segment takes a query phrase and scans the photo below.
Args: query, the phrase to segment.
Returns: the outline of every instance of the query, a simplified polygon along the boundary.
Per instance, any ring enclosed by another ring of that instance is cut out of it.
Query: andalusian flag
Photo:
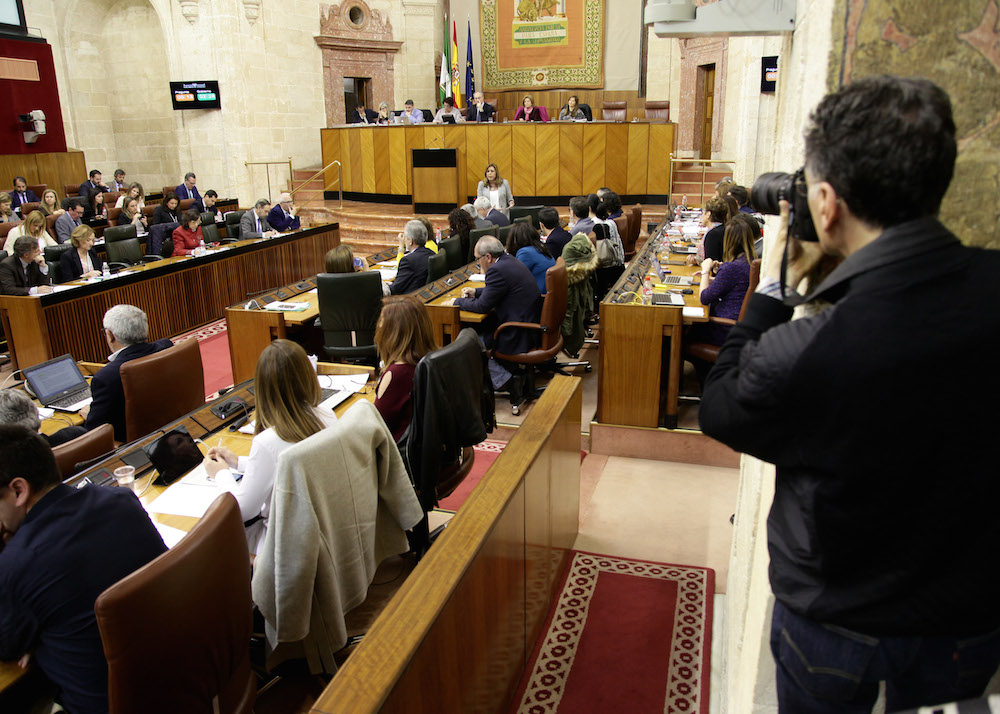
[[[443,37],[443,51],[441,69],[439,83],[439,107],[443,106],[445,97],[452,96],[450,73],[451,63],[449,58],[447,30],[447,18],[445,15],[445,23]]]
[[[450,61],[451,67],[451,85],[452,95],[455,99],[455,106],[459,108],[464,106],[461,87],[461,77],[459,68],[457,38],[457,27],[453,20],[453,32],[452,36]]]

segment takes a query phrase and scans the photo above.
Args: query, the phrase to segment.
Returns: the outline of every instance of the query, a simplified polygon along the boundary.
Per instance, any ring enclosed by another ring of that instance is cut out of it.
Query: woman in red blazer
[[[195,210],[187,210],[182,217],[181,224],[172,232],[173,248],[172,257],[190,255],[194,249],[203,245],[200,214]]]

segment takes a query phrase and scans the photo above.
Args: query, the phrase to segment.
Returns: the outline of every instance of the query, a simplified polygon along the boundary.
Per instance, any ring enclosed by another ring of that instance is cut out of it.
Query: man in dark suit
[[[48,267],[44,260],[36,239],[29,236],[21,236],[14,241],[14,255],[9,256],[0,263],[0,294],[16,296],[38,295],[52,292],[51,280],[48,274]]]
[[[12,199],[12,208],[16,211],[20,212],[19,208],[22,204],[30,202],[38,202],[39,200],[35,193],[27,188],[26,178],[20,176],[16,176],[13,181],[14,189],[10,194]]]
[[[510,221],[502,212],[492,208],[490,200],[484,196],[480,196],[474,201],[474,206],[478,215],[478,219],[476,223],[477,228],[494,226],[503,227],[510,225]],[[480,221],[484,221],[486,225],[481,225]]]
[[[172,346],[170,339],[160,339],[153,343],[148,343],[148,322],[146,314],[138,308],[130,305],[116,305],[106,312],[103,321],[106,342],[112,351],[108,363],[94,375],[91,383],[92,403],[81,412],[88,430],[106,423],[113,425],[116,441],[124,442],[126,438],[125,417],[125,400],[120,373],[121,367],[125,362],[152,354]]]
[[[165,552],[166,547],[135,495],[127,488],[72,487],[61,483],[60,474],[51,449],[39,435],[23,425],[0,425],[0,520],[3,537],[0,548],[0,659],[27,661],[30,652],[32,663],[58,688],[57,701],[70,712],[108,712],[108,667],[94,611],[94,602],[104,590]]]
[[[16,389],[0,389],[0,424],[18,424],[37,432],[41,425],[37,406],[23,391]],[[53,447],[63,444],[86,433],[86,429],[81,426],[67,426],[49,435],[41,434],[48,444]]]
[[[487,348],[493,347],[493,333],[498,325],[508,322],[537,322],[541,300],[537,282],[527,267],[505,251],[503,244],[494,236],[485,236],[478,241],[473,252],[485,277],[485,288],[463,288],[463,297],[447,300],[443,304],[457,306],[461,309],[483,314],[493,313],[480,327],[480,334]],[[491,358],[488,365],[495,390],[509,392],[511,404],[517,405],[523,402],[521,377],[508,371],[505,366]],[[504,330],[495,346],[498,351],[509,355],[530,351],[537,343],[532,332],[520,329]]]
[[[263,198],[258,200],[252,209],[245,211],[240,221],[240,240],[246,240],[264,238],[269,238],[278,235],[278,231],[272,229],[267,219],[268,213],[271,205],[269,199]]]
[[[200,213],[205,211],[204,205],[200,194],[196,185],[196,176],[192,171],[185,174],[183,183],[177,186],[176,191],[179,200],[194,199],[194,203],[192,207],[196,208]]]
[[[109,191],[108,187],[102,184],[102,175],[100,171],[95,169],[89,172],[89,180],[82,183],[78,189],[78,195],[83,198],[86,199],[92,189],[101,189],[105,192]]]
[[[300,219],[296,214],[296,212],[291,195],[286,192],[280,195],[278,204],[274,205],[270,210],[267,216],[267,222],[273,229],[283,232],[298,230],[300,227]]]
[[[426,245],[428,238],[426,229],[421,221],[413,220],[407,222],[400,236],[406,254],[400,259],[396,276],[390,287],[391,294],[396,295],[404,294],[423,286],[427,283],[428,268],[428,259],[435,254]]]
[[[543,239],[553,258],[559,258],[565,245],[570,241],[571,235],[560,224],[559,215],[555,208],[547,206],[539,210],[538,217],[541,228]]]
[[[363,102],[359,100],[356,109],[349,115],[347,120],[349,124],[359,123],[366,124],[376,124],[378,116],[374,110],[366,109]]]
[[[468,106],[466,118],[466,122],[475,122],[484,123],[492,121],[495,115],[495,108],[491,105],[485,102],[482,92],[478,91],[474,93],[474,103]]]

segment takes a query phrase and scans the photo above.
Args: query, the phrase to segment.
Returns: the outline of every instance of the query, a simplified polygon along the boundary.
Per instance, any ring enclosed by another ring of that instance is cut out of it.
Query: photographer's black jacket
[[[813,317],[790,321],[792,310],[774,298],[754,294],[743,321],[733,328],[708,379],[700,410],[702,429],[717,440],[777,465],[776,490],[768,521],[771,584],[776,597],[791,609],[814,620],[876,635],[972,635],[1000,627],[1000,581],[996,557],[1000,544],[1000,458],[995,447],[1000,436],[1000,252],[966,247],[932,217],[897,225],[844,261],[807,300],[824,299],[834,305]]]

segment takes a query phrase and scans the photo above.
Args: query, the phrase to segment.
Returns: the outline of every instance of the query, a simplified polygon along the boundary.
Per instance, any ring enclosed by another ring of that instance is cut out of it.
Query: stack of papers
[[[306,310],[309,306],[309,304],[304,302],[272,302],[265,306],[265,310],[276,311],[290,311],[294,312]]]
[[[469,276],[469,282],[485,282],[485,274],[481,273],[475,273]]]
[[[147,505],[146,510],[152,514],[174,515],[201,518],[215,499],[222,491],[216,487],[214,481],[209,480],[203,466],[198,466],[181,479],[174,483],[155,499]]]
[[[394,280],[397,274],[397,270],[393,269],[379,268],[378,271],[380,273],[382,280],[386,281],[390,281]]]

